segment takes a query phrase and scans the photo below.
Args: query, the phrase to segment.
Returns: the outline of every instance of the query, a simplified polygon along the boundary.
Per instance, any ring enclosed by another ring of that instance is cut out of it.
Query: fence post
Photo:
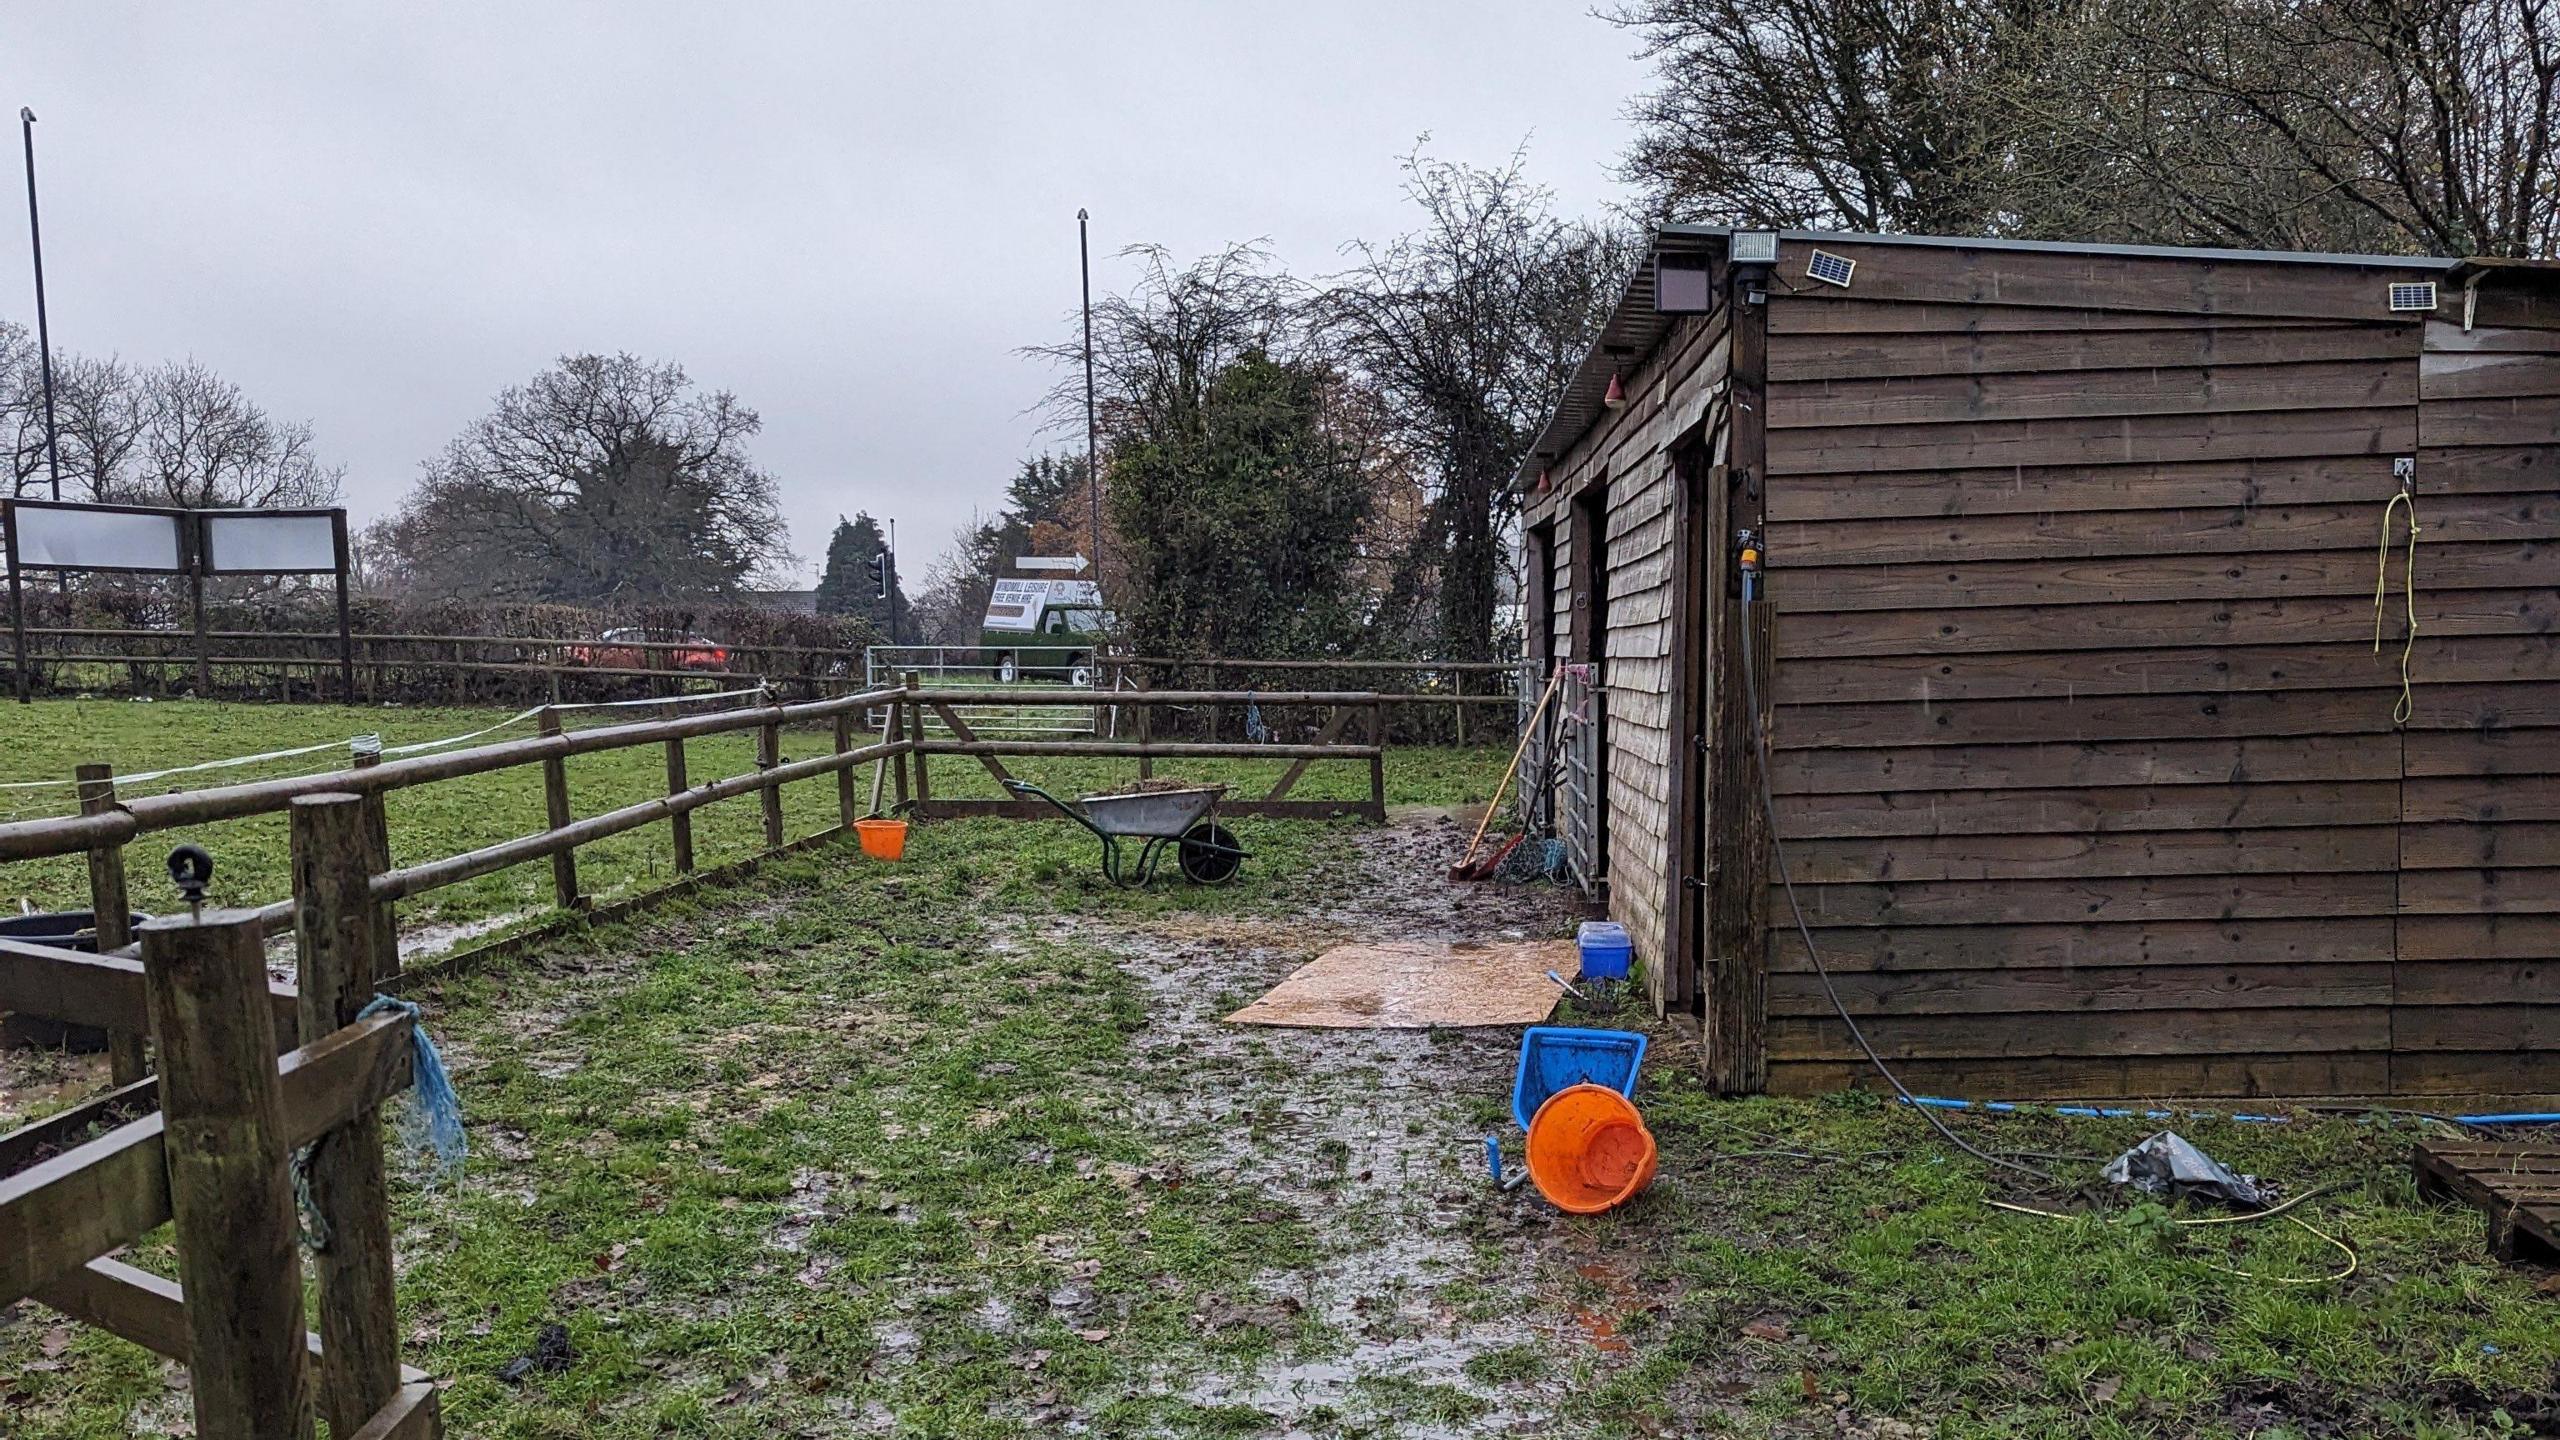
[[[680,875],[691,875],[696,867],[690,811],[680,811],[669,817],[676,872]],[[672,797],[689,789],[687,758],[684,739],[678,736],[663,741],[667,792]],[[666,710],[672,719],[676,707],[668,706]]]
[[[1153,757],[1145,749],[1152,746],[1154,729],[1153,706],[1143,699],[1150,686],[1142,667],[1136,675],[1133,682],[1135,692],[1140,698],[1134,706],[1136,737],[1142,749],[1138,763],[1139,778],[1143,780],[1153,777]]]
[[[784,842],[784,821],[780,785],[768,783],[759,790],[764,840],[768,849],[779,848]],[[770,772],[781,764],[779,723],[768,719],[758,730],[756,763],[760,772]]]
[[[198,1440],[266,1440],[313,1435],[303,1290],[293,1198],[281,1121],[277,1050],[259,920],[250,911],[219,911],[158,917],[140,927],[146,995],[157,1051],[170,1193],[191,1349],[190,1376]]]
[[[1466,745],[1466,719],[1468,707],[1466,696],[1466,670],[1454,671],[1453,680],[1456,699],[1452,707],[1454,717],[1456,746],[1463,749]]]
[[[904,686],[910,697],[902,703],[911,742],[920,748],[925,738],[925,727],[922,706],[913,701],[913,694],[920,686],[914,671],[907,671],[904,677]],[[915,805],[919,815],[931,805],[928,758],[921,748],[912,751],[915,769]]]
[[[382,874],[392,868],[387,823],[387,803],[382,790],[362,791],[360,801],[364,821],[368,874]],[[401,973],[402,965],[398,944],[396,918],[392,902],[385,901],[372,905],[373,969],[378,985]],[[351,769],[367,770],[381,763],[378,750],[354,753],[351,757]]]
[[[556,831],[571,823],[572,816],[564,756],[553,754],[542,761],[548,827]],[[561,909],[572,910],[583,908],[577,874],[574,848],[560,850],[552,856],[556,900]],[[556,711],[546,705],[538,715],[538,733],[546,737],[561,735],[562,727]]]
[[[453,660],[453,677],[451,685],[451,697],[454,704],[459,706],[467,703],[467,676],[465,668],[465,645],[458,639],[452,644]]]
[[[391,1400],[401,1384],[384,1145],[376,1113],[369,1111],[315,1142],[309,1166],[309,1195],[326,1241],[315,1248],[322,1344],[320,1403],[333,1435],[353,1436],[374,1413]],[[290,803],[300,1025],[303,1038],[314,1041],[354,1022],[376,990],[370,838],[362,801],[354,795],[330,793],[297,797]]]
[[[840,828],[849,836],[859,816],[857,801],[857,781],[850,763],[840,767],[836,773]],[[834,715],[833,737],[834,753],[841,757],[853,749],[852,711],[844,709]],[[876,795],[873,802],[876,809]]]
[[[908,803],[908,753],[902,750],[891,757],[897,812],[905,813]],[[905,734],[905,704],[901,701],[892,701],[886,710],[886,720],[881,737],[884,742],[902,739]]]
[[[112,952],[131,942],[131,914],[121,845],[92,848],[87,855],[93,923],[99,952]],[[108,1037],[112,1081],[118,1088],[139,1081],[149,1072],[144,1033],[110,1030]],[[112,765],[96,763],[76,767],[78,805],[81,815],[101,814],[117,807]]]
[[[1386,820],[1385,785],[1383,771],[1383,752],[1385,733],[1383,700],[1373,696],[1368,706],[1367,723],[1368,743],[1373,752],[1369,758],[1370,790],[1369,817],[1373,823],[1384,824]]]

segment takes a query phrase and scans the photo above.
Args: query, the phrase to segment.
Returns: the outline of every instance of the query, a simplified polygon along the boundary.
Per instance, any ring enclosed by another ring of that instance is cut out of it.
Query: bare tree
[[[1642,35],[1658,81],[1630,110],[1639,131],[1622,168],[1664,216],[1762,225],[2447,254],[2548,255],[2560,241],[2560,0],[1630,0],[1609,17]]]
[[[110,469],[93,473],[88,484],[97,497],[125,503],[199,508],[321,506],[335,503],[344,469],[320,464],[310,423],[277,421],[233,384],[192,360],[165,364],[142,372],[135,381],[131,416],[110,422],[120,427],[114,439],[100,441],[131,461],[129,470]],[[118,391],[98,396],[97,409],[112,415]],[[112,382],[115,369],[96,372],[102,382]]]
[[[744,446],[760,429],[760,417],[728,392],[698,392],[680,366],[620,356],[574,355],[498,397],[497,406],[427,464],[425,477],[398,514],[368,529],[368,565],[389,585],[447,597],[574,601],[672,599],[732,595],[791,561],[772,474],[756,466]]]
[[[1623,175],[1647,191],[1649,208],[1665,218],[1723,220],[1759,226],[1973,234],[1995,224],[1999,208],[1997,175],[2008,147],[2004,107],[2018,74],[2034,69],[2047,17],[2072,9],[2074,0],[1629,0],[1606,18],[1641,35],[1658,83],[1629,106],[1638,136],[1624,158]]]
[[[2560,0],[2305,0],[2253,5],[2231,0],[2136,0],[2106,10],[2116,69],[2139,78],[2126,107],[2092,117],[2137,182],[2175,199],[2197,232],[2246,243],[2529,257],[2560,251]]]
[[[1420,229],[1384,244],[1354,246],[1359,265],[1333,280],[1320,299],[1322,323],[1355,370],[1377,388],[1408,449],[1432,477],[1429,507],[1393,593],[1436,593],[1435,648],[1444,657],[1472,659],[1490,656],[1508,516],[1517,503],[1507,484],[1578,360],[1605,320],[1633,264],[1634,241],[1622,233],[1555,217],[1550,192],[1527,179],[1521,153],[1494,170],[1432,160],[1417,152],[1406,160],[1407,194],[1423,211]]]

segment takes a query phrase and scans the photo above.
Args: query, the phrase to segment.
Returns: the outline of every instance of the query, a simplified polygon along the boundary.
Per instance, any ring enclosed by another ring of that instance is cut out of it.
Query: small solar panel
[[[2394,312],[2426,312],[2435,310],[2438,305],[2438,289],[2434,282],[2394,283],[2389,286],[2388,297],[2389,309]]]
[[[1806,272],[1809,278],[1824,283],[1845,288],[1850,285],[1856,262],[1848,258],[1817,249],[1810,252]]]

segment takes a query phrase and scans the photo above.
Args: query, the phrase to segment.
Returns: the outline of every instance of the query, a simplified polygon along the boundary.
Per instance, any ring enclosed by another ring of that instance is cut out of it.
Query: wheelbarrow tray
[[[1152,838],[1177,838],[1209,814],[1226,787],[1221,785],[1182,789],[1083,796],[1078,803],[1085,817],[1095,829],[1107,835]]]

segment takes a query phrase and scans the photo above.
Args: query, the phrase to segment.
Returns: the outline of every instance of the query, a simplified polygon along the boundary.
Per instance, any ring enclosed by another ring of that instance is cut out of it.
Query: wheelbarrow
[[[1247,855],[1231,832],[1209,817],[1225,786],[1216,786],[1089,796],[1070,802],[1023,781],[1008,779],[1003,784],[1017,796],[1039,798],[1091,831],[1102,843],[1102,873],[1116,886],[1139,889],[1149,883],[1166,850],[1172,849],[1184,877],[1195,884],[1218,885],[1234,877]],[[1140,842],[1133,857],[1122,842]]]

